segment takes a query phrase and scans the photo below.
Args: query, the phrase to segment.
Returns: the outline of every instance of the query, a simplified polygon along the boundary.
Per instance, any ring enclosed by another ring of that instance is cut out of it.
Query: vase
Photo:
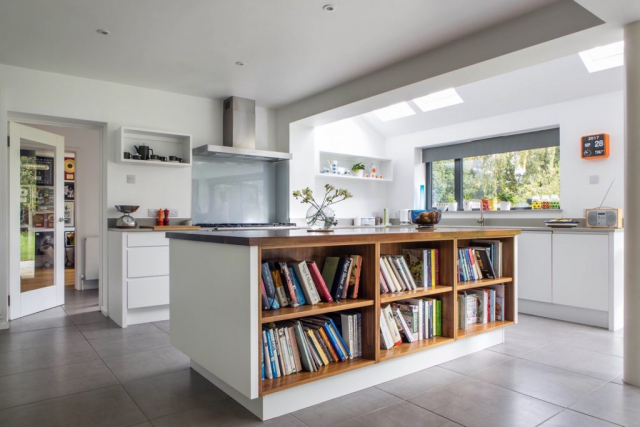
[[[330,207],[326,207],[319,211],[315,206],[311,206],[307,211],[306,216],[306,221],[309,228],[313,230],[326,230],[330,228],[334,223],[335,217],[335,213]]]
[[[360,177],[360,178],[364,176],[364,170],[362,169],[358,169],[360,170],[355,171],[355,175],[356,177]]]
[[[450,202],[446,205],[448,205],[448,211],[453,212],[458,210],[458,203],[456,202]]]
[[[500,211],[507,211],[511,209],[511,203],[507,201],[500,201],[499,203]]]

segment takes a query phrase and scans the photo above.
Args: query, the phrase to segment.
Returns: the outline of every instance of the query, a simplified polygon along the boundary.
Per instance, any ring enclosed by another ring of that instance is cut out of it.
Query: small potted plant
[[[501,211],[507,211],[511,209],[511,203],[515,203],[515,199],[514,195],[510,192],[506,190],[502,190],[498,193],[499,205]]]
[[[307,211],[306,216],[306,222],[311,230],[327,230],[335,223],[335,213],[329,206],[342,201],[354,196],[345,189],[338,189],[328,184],[324,185],[325,193],[320,203],[314,198],[312,190],[308,187],[301,190],[294,191],[292,194],[294,198],[302,203],[311,205]]]
[[[446,202],[448,207],[448,211],[453,212],[457,211],[458,209],[458,204],[454,196],[452,195],[449,196],[445,198],[445,202]]]
[[[352,166],[352,171],[356,177],[363,177],[364,175],[365,166],[362,162],[358,162]]]

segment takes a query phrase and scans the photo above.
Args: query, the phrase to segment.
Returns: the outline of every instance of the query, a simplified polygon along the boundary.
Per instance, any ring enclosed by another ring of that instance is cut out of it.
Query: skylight
[[[413,99],[413,102],[424,112],[430,111],[462,103],[464,102],[453,87],[442,91],[436,92],[420,98]]]
[[[579,54],[587,69],[591,73],[617,67],[624,65],[624,42],[620,41],[615,43],[590,49],[579,53]]]
[[[416,114],[414,110],[410,106],[407,102],[402,102],[390,106],[373,111],[373,113],[379,119],[384,122]]]

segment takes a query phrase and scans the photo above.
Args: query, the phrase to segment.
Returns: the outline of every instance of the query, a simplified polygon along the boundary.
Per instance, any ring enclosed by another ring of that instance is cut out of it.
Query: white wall
[[[291,151],[294,160],[290,162],[290,188],[294,191],[309,186],[317,197],[324,195],[324,185],[328,183],[337,188],[344,188],[350,191],[355,197],[332,206],[338,218],[352,218],[356,216],[371,216],[373,211],[381,214],[386,202],[386,186],[391,183],[317,177],[319,151],[324,151],[342,154],[376,157],[385,157],[385,140],[361,117],[357,117],[314,128],[299,124],[291,125]],[[290,196],[290,219],[297,220],[304,218],[309,205],[304,205]],[[353,165],[344,163],[347,168]]]
[[[386,139],[387,153],[394,158],[394,181],[387,197],[387,202],[392,211],[402,208],[414,206],[414,188],[422,182],[424,170],[419,157],[421,153],[419,148],[465,141],[530,130],[560,126],[561,168],[561,204],[564,217],[583,217],[585,208],[598,206],[613,178],[615,182],[604,205],[624,208],[624,108],[622,92],[617,92],[489,118]],[[580,140],[582,136],[601,132],[610,134],[611,154],[608,159],[592,160],[582,160],[580,156]],[[591,175],[599,175],[599,184],[593,185],[588,182]]]

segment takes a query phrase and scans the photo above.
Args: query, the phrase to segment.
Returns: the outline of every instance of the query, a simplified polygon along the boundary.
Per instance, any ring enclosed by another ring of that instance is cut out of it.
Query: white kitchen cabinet
[[[552,303],[552,232],[537,231],[531,232],[524,231],[518,238],[518,297],[522,299],[550,303]]]
[[[120,326],[124,328],[129,325],[169,319],[169,294],[170,290],[169,269],[169,241],[163,232],[130,232],[110,231],[108,240],[109,272],[108,279],[109,317]]]
[[[605,311],[608,309],[609,297],[609,236],[605,234],[569,233],[556,233],[553,237],[553,277],[554,281],[553,298],[553,303],[582,308]]]

